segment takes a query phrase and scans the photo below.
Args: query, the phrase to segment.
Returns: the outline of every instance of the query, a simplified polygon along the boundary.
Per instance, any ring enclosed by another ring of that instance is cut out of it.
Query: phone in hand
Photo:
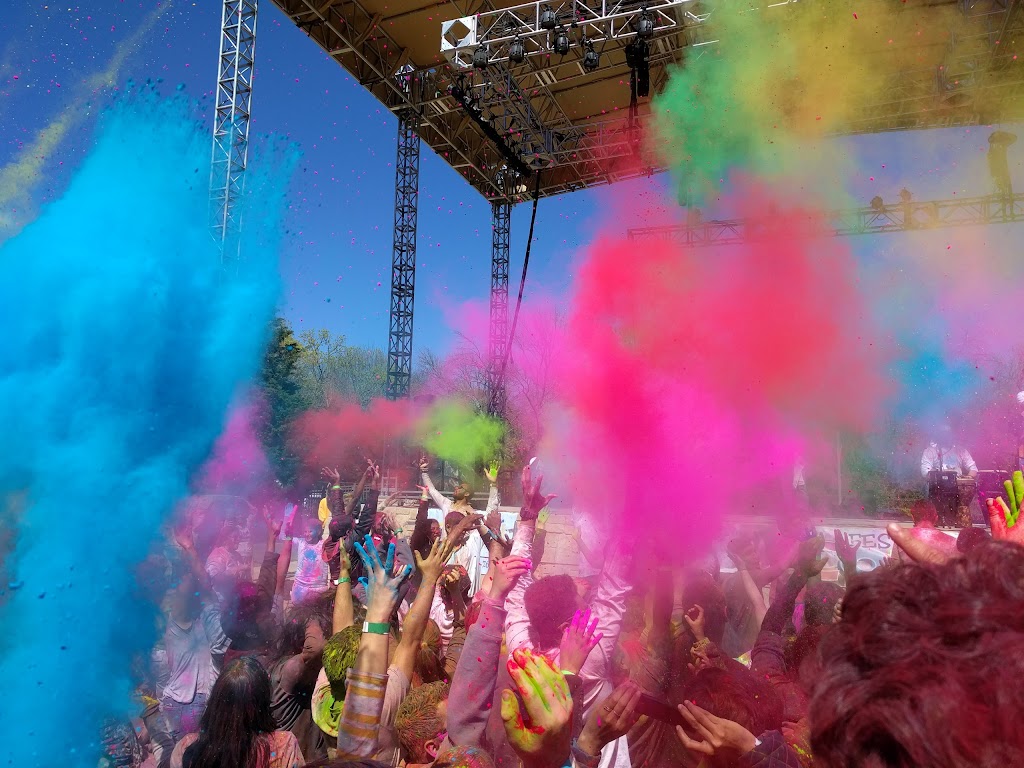
[[[636,707],[636,712],[648,717],[674,726],[678,725],[688,729],[689,726],[677,709],[666,702],[658,698],[642,692]]]

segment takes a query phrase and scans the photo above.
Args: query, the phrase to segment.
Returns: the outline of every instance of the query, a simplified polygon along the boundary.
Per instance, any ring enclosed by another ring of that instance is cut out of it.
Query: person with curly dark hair
[[[1024,640],[1024,547],[1004,542],[981,543],[955,558],[896,526],[890,526],[890,535],[917,563],[878,569],[850,586],[843,603],[841,620],[821,642],[819,664],[811,700],[811,742],[816,764],[830,768],[945,768],[953,766],[986,767],[1024,765],[1024,735],[1016,715],[1024,688],[1024,656],[1016,652]],[[1015,541],[1024,536],[990,514],[994,537]]]
[[[171,768],[297,768],[305,763],[298,741],[290,731],[278,730],[270,710],[271,698],[271,679],[258,661],[251,657],[242,657],[229,664],[213,686],[208,703],[201,719],[199,732],[185,737],[177,744],[171,757]]]

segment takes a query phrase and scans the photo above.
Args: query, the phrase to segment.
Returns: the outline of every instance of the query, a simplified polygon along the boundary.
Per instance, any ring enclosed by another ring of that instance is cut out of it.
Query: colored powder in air
[[[569,468],[574,499],[596,517],[621,523],[613,529],[627,532],[640,517],[677,551],[697,552],[715,536],[723,513],[769,512],[792,481],[794,464],[840,429],[863,430],[877,420],[890,389],[885,373],[891,357],[857,287],[856,261],[843,240],[819,238],[815,211],[781,199],[771,213],[764,190],[751,184],[730,204],[752,222],[758,236],[745,245],[715,253],[683,249],[669,242],[632,243],[602,240],[592,247],[579,275],[566,326],[565,349],[558,359],[558,395],[563,411],[554,439],[556,460]]]
[[[232,408],[222,434],[218,437],[212,454],[199,472],[199,478],[195,485],[199,492],[247,496],[257,494],[270,480],[270,470],[262,445],[256,431],[256,426],[263,417],[264,407],[262,397],[256,392],[238,401]]]
[[[476,412],[464,402],[453,400],[443,400],[434,403],[422,417],[416,427],[418,438],[426,450],[438,457],[454,463],[468,470],[476,469],[482,464],[498,457],[506,428],[502,421]]]
[[[811,176],[830,177],[827,187],[835,188],[836,154],[823,152],[816,140],[840,128],[857,130],[859,119],[889,93],[892,72],[920,66],[921,23],[951,29],[957,17],[945,9],[929,9],[929,14],[904,13],[899,6],[879,0],[867,0],[854,20],[846,0],[827,0],[752,8],[746,4],[719,0],[708,5],[709,20],[692,30],[713,44],[691,48],[684,62],[672,69],[665,90],[654,100],[655,134],[661,152],[688,201],[699,204],[721,186],[733,170],[742,169],[749,173],[798,176],[805,182]]]
[[[0,371],[0,493],[9,513],[12,498],[22,500],[10,516],[15,528],[0,605],[0,676],[8,686],[0,708],[0,735],[9,765],[94,768],[100,756],[99,733],[105,718],[139,714],[131,698],[133,660],[146,655],[155,639],[157,606],[137,595],[134,572],[222,429],[229,402],[260,366],[279,288],[276,272],[277,216],[282,190],[250,174],[248,206],[260,212],[246,220],[256,230],[242,239],[242,262],[226,270],[208,228],[209,137],[205,125],[197,125],[186,104],[137,94],[101,118],[97,141],[63,196],[0,249],[0,324],[6,333]]]
[[[306,474],[310,479],[318,477],[322,467],[338,468],[344,480],[355,480],[366,468],[366,458],[379,462],[384,461],[388,449],[407,440],[414,422],[410,400],[391,401],[377,397],[365,409],[357,402],[338,401],[333,407],[303,412],[295,421],[290,439],[293,449],[303,460]],[[387,469],[403,469],[389,465]]]

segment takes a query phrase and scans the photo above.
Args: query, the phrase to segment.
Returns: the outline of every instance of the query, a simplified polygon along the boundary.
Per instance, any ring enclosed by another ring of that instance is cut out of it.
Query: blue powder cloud
[[[196,124],[187,104],[142,94],[122,102],[101,120],[95,145],[62,197],[0,249],[0,327],[3,331],[0,379],[0,515],[7,524],[8,545],[0,588],[0,678],[6,683],[0,706],[1,765],[95,768],[99,754],[98,733],[105,716],[135,713],[131,702],[133,654],[146,654],[156,636],[157,606],[137,597],[134,573],[222,429],[231,397],[257,373],[280,288],[277,272],[278,218],[290,163],[261,179],[250,178],[242,262],[225,270],[208,228],[209,126]]]

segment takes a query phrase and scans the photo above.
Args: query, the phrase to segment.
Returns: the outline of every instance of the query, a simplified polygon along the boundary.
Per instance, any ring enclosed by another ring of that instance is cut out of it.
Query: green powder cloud
[[[424,448],[434,455],[468,469],[478,468],[482,464],[498,456],[507,427],[502,421],[476,412],[464,402],[449,400],[435,402],[417,426],[417,435]]]

